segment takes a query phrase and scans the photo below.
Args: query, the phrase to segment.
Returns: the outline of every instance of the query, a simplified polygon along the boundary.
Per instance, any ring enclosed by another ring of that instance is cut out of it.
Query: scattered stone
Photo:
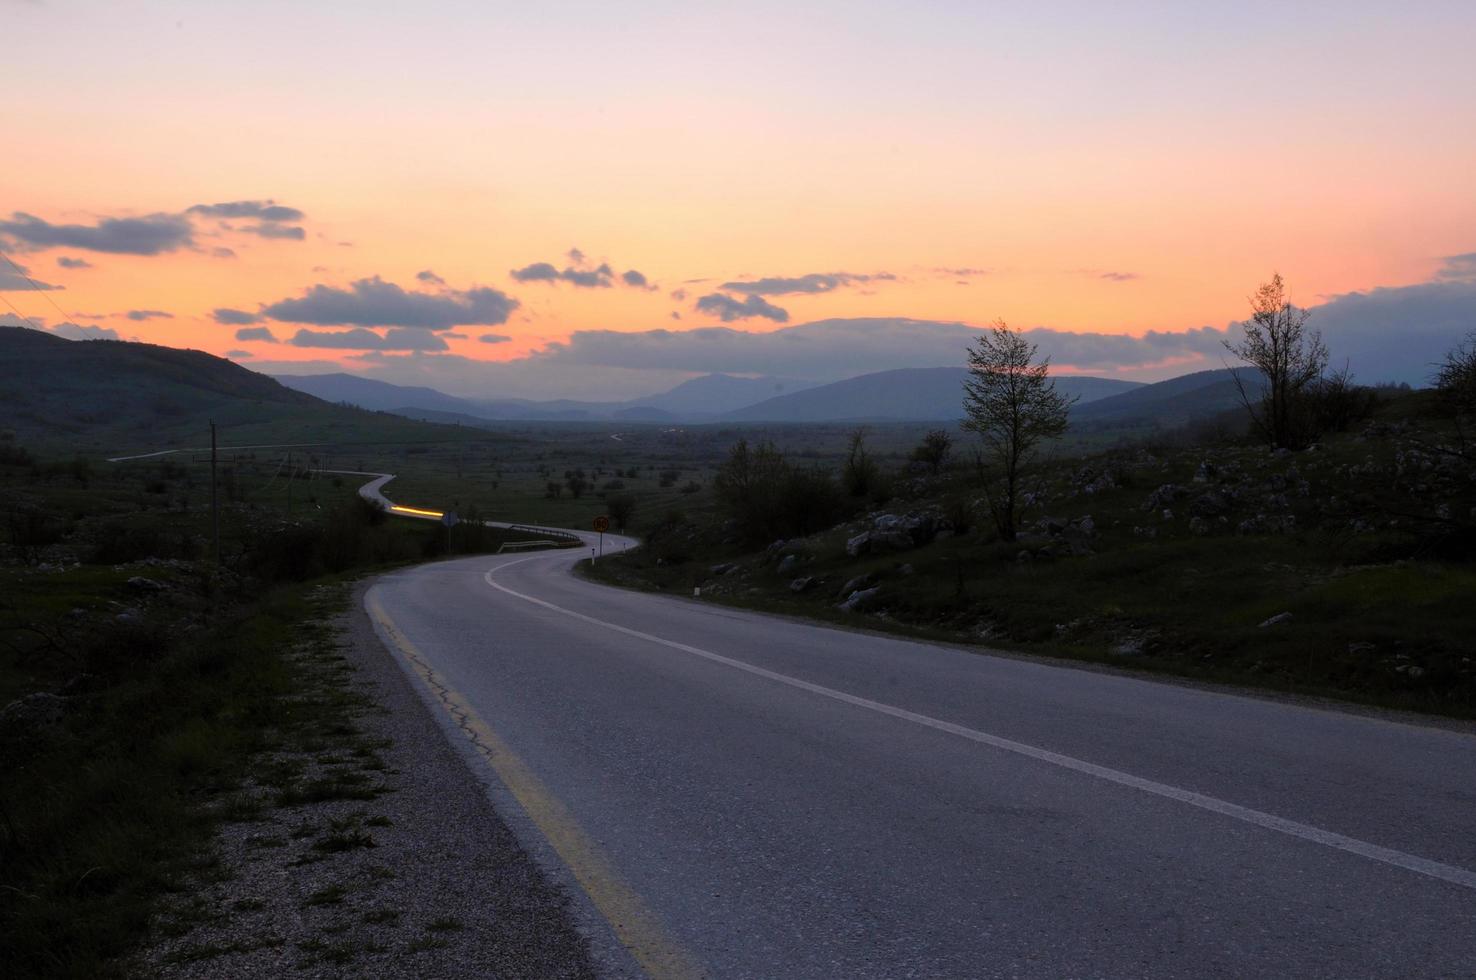
[[[1202,516],[1193,516],[1189,522],[1189,528],[1191,532],[1197,535],[1207,535],[1210,530],[1210,525]]]
[[[848,596],[855,592],[870,587],[875,581],[875,575],[868,573],[853,578],[845,583],[840,590],[838,594],[841,596]]]
[[[838,604],[838,608],[850,612],[858,611],[873,601],[880,593],[880,587],[873,587],[868,589],[858,590],[851,593],[845,600]]]
[[[810,576],[804,576],[792,580],[789,584],[790,591],[796,593],[801,593],[806,591],[814,585],[815,579]]]
[[[1265,620],[1259,624],[1259,628],[1267,628],[1290,623],[1294,618],[1292,613],[1288,612],[1284,612],[1275,615]]]
[[[126,584],[131,588],[137,591],[144,592],[161,592],[167,590],[168,586],[156,580],[142,576],[135,576],[128,579]]]
[[[712,575],[726,575],[737,569],[738,566],[734,563],[721,563],[710,566],[709,570]]]
[[[1348,645],[1347,651],[1350,656],[1366,656],[1374,653],[1377,650],[1375,644],[1368,642],[1353,642]]]
[[[800,562],[800,557],[794,554],[788,554],[780,562],[777,568],[777,574],[786,577],[793,573],[797,568]]]

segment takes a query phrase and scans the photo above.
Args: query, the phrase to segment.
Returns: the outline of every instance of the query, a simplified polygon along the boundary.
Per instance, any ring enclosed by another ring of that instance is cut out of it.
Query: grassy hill
[[[361,444],[472,439],[467,430],[330,404],[228,361],[203,352],[121,341],[71,341],[25,328],[0,328],[0,408],[6,417],[2,427],[12,431],[18,441],[37,450],[107,455],[209,445],[208,421],[217,422],[222,444],[299,443]]]

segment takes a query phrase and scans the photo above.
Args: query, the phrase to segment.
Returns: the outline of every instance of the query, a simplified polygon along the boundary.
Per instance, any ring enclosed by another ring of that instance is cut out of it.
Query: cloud
[[[276,204],[272,199],[264,201],[240,201],[195,205],[187,210],[191,213],[195,213],[214,218],[229,219],[251,218],[266,222],[294,222],[303,220],[306,216],[301,210]]]
[[[1444,257],[1442,266],[1435,275],[1437,281],[1447,281],[1466,282],[1476,280],[1476,252]]]
[[[1107,271],[1099,274],[1098,278],[1104,280],[1117,283],[1126,282],[1141,279],[1140,274],[1128,272]]]
[[[116,330],[96,325],[81,325],[70,322],[65,322],[49,328],[49,332],[70,340],[121,340]]]
[[[131,310],[124,314],[127,319],[138,322],[146,321],[152,319],[161,318],[174,319],[174,314],[164,311],[146,309],[141,310]]]
[[[25,212],[14,212],[10,220],[0,220],[0,237],[7,238],[24,248],[35,249],[66,247],[105,253],[150,256],[176,251],[193,245],[193,228],[186,215],[158,213],[134,218],[102,218],[92,225],[68,224],[64,225],[52,224]]]
[[[251,352],[243,350],[229,350],[224,353],[226,357],[234,359],[249,359],[254,356]]]
[[[210,252],[214,257],[232,259],[237,257],[237,253],[233,249],[222,246],[212,247]]]
[[[0,267],[0,291],[38,290],[43,291],[61,290],[65,287],[43,282],[30,276],[28,267],[17,264],[7,263]]]
[[[244,327],[235,331],[235,339],[239,341],[257,341],[271,343],[279,343],[278,339],[268,327]]]
[[[288,342],[294,346],[303,347],[383,351],[435,351],[446,350],[448,346],[443,338],[429,329],[416,327],[390,329],[383,334],[364,328],[358,327],[345,331],[315,331],[301,328]]]
[[[657,287],[650,284],[647,278],[644,274],[637,270],[632,269],[627,271],[622,274],[621,279],[628,286],[644,289],[653,290]]]
[[[846,286],[875,281],[894,281],[897,277],[892,273],[862,274],[836,272],[832,273],[813,273],[791,278],[771,277],[748,281],[732,281],[723,283],[720,288],[731,291],[763,296],[797,294],[812,294],[827,293]]]
[[[570,266],[558,271],[550,262],[536,262],[520,269],[510,270],[509,276],[521,283],[543,282],[556,283],[562,281],[583,288],[610,288],[613,284],[613,271],[608,264],[602,264],[593,269],[584,269]],[[577,253],[578,249],[571,251],[571,255]]]
[[[717,316],[724,322],[730,322],[734,320],[759,317],[779,322],[786,322],[790,316],[787,311],[768,302],[756,294],[747,295],[742,301],[720,293],[712,293],[701,297],[696,301],[695,308],[702,312]]]
[[[416,275],[416,280],[438,286],[446,286],[446,281],[441,277],[432,271],[428,269],[420,271]]]
[[[87,269],[94,268],[92,264],[84,259],[65,256],[59,256],[56,261],[59,267],[70,269]]]
[[[576,247],[572,247],[566,254],[566,258],[571,262],[577,265],[583,264],[586,259],[585,253]]]
[[[210,315],[215,322],[224,325],[243,325],[259,323],[264,319],[261,315],[233,308],[215,308]]]
[[[991,270],[985,268],[965,267],[950,268],[946,267],[934,268],[934,272],[947,277],[960,278],[978,277],[988,275]]]
[[[685,301],[688,295],[687,290],[680,288],[674,290],[669,294],[671,299],[680,302]]]
[[[300,241],[305,239],[305,230],[299,226],[282,225],[270,223],[263,223],[252,226],[240,226],[235,230],[269,239],[292,240]]]
[[[486,333],[478,337],[479,342],[489,344],[497,344],[509,342],[511,338],[507,336],[493,333]]]
[[[319,284],[311,287],[301,297],[284,299],[261,307],[262,315],[276,320],[325,326],[394,326],[438,330],[460,325],[494,325],[504,323],[519,304],[517,300],[498,290],[488,287],[476,287],[465,290],[446,289],[436,293],[408,291],[377,276],[355,281],[346,289]]]

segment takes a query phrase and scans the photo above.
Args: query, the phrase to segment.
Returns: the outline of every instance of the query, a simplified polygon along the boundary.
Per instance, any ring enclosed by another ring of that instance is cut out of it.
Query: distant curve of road
[[[1473,977],[1476,961],[1476,734],[980,653],[609,588],[571,576],[569,552],[465,558],[406,569],[378,578],[364,598],[376,628],[535,852],[572,890],[611,975],[759,977]],[[387,506],[385,473],[361,490]],[[606,548],[630,543],[606,534]]]

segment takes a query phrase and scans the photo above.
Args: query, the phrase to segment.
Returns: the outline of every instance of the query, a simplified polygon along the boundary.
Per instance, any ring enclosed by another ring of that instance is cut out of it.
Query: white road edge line
[[[1226,817],[1468,888],[1476,891],[1476,872],[1352,838],[1327,830],[1142,777],[840,691],[695,647],[609,622],[510,589],[493,580],[493,572],[525,561],[545,559],[549,556],[532,556],[500,565],[484,574],[485,581],[494,589],[558,613],[635,638],[648,641],[827,698],[960,737],[1055,766],[1209,811]]]

